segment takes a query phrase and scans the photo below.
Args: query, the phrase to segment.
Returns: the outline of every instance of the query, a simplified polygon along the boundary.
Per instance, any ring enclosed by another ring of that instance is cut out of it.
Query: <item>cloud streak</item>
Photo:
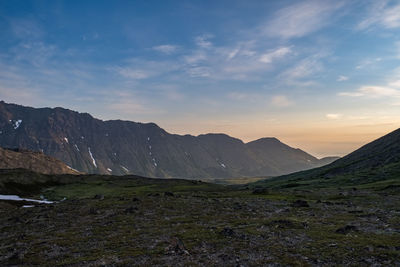
[[[293,103],[293,102],[289,100],[287,96],[283,95],[275,95],[277,96],[273,96],[271,100],[272,105],[276,107],[287,107],[292,105]]]
[[[161,45],[152,47],[152,49],[158,52],[168,55],[174,54],[178,49],[178,46],[172,45],[166,44],[168,45]]]
[[[302,37],[317,31],[324,27],[330,23],[330,19],[334,12],[344,5],[339,1],[303,1],[281,9],[275,15],[264,27],[264,33],[269,36],[282,38],[286,39]]]
[[[379,26],[383,27],[387,29],[395,29],[400,27],[400,3],[393,4],[389,1],[375,1],[369,10],[368,14],[357,26],[357,30],[365,30],[375,26]]]
[[[394,89],[389,87],[377,86],[363,86],[358,89],[358,90],[351,92],[340,92],[339,94],[340,96],[361,97],[375,98],[386,97],[396,97],[396,98],[400,97],[400,90]]]
[[[259,60],[264,63],[272,63],[274,60],[282,58],[292,53],[292,51],[291,47],[281,47],[274,50],[262,55],[261,56]]]

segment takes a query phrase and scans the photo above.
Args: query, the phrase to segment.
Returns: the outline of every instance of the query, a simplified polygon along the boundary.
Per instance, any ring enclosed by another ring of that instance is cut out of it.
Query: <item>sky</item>
[[[18,1],[0,0],[0,100],[35,107],[62,107],[89,113],[102,120],[121,119],[142,122],[154,122],[171,133],[184,134],[225,133],[241,139],[246,142],[264,137],[276,137],[288,145],[300,148],[317,157],[346,154],[400,126],[400,1],[369,0],[267,1],[206,0],[180,1],[124,1],[120,0]]]

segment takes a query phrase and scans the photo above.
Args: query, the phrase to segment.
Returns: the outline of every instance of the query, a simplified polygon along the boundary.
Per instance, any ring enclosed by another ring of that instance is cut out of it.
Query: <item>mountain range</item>
[[[140,123],[128,121],[116,120],[103,121],[92,117],[90,114],[77,112],[62,108],[32,108],[0,101],[0,147],[24,149],[41,152],[60,160],[72,168],[81,172],[118,175],[133,174],[150,177],[220,178],[231,177],[267,176],[276,176],[321,166],[338,159],[334,157],[319,159],[299,149],[292,148],[275,138],[264,138],[247,143],[224,134],[207,134],[196,136],[171,134],[153,123]]]

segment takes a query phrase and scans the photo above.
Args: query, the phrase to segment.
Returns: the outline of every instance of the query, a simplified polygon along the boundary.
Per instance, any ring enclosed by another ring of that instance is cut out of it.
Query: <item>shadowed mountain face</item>
[[[400,179],[400,128],[366,145],[344,157],[322,167],[318,168],[258,182],[257,185],[285,186],[289,183],[291,187],[316,186],[335,186],[358,185],[372,183],[381,183]]]
[[[79,174],[79,172],[73,170],[59,160],[48,156],[40,152],[24,151],[14,151],[0,148],[0,169],[12,169],[21,168],[30,170],[36,172],[46,174]]]
[[[80,113],[61,108],[42,108],[38,109],[0,102],[0,147],[20,148],[43,152],[60,160],[75,169],[83,172],[121,175],[131,173],[144,176],[157,177],[213,178],[252,176],[272,176],[279,175],[320,166],[323,162],[299,149],[294,149],[273,138],[265,138],[245,144],[241,140],[233,138],[223,134],[208,134],[195,137],[188,135],[183,136],[170,134],[153,123],[147,124],[116,120],[106,121],[98,120],[85,113]]]

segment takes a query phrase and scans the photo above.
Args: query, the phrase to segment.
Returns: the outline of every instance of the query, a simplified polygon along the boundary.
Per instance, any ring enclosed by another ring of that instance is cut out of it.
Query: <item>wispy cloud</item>
[[[210,48],[212,46],[212,42],[209,40],[214,36],[210,34],[203,34],[205,35],[197,36],[195,39],[195,41],[196,45],[202,48]]]
[[[161,53],[168,55],[170,55],[174,53],[178,50],[178,46],[172,45],[166,44],[168,45],[161,45],[152,47],[152,49]]]
[[[152,76],[153,74],[152,72],[145,70],[136,69],[130,68],[119,68],[117,69],[118,73],[127,78],[130,78],[135,80],[139,80],[148,78]]]
[[[343,117],[343,114],[333,113],[328,113],[330,114],[326,114],[326,118],[334,120],[341,119],[339,118]]]
[[[123,77],[133,80],[143,80],[162,75],[175,71],[179,69],[179,64],[173,61],[160,61],[146,60],[134,58],[135,59],[131,59],[124,63],[124,66],[114,66],[109,68],[110,71],[117,73]]]
[[[317,1],[311,0],[297,3],[279,10],[272,19],[265,26],[264,32],[268,35],[287,39],[305,36],[318,30],[324,27],[330,23],[330,19],[333,13],[344,5],[341,1]]]
[[[194,66],[196,67],[191,67],[187,69],[187,73],[192,77],[210,77],[211,75],[211,69],[209,67],[203,66]]]
[[[44,30],[42,28],[35,20],[31,19],[23,18],[25,19],[12,19],[10,22],[12,31],[17,38],[24,40],[36,40],[42,38],[45,34]]]
[[[382,61],[382,58],[378,57],[377,58],[373,58],[365,59],[359,63],[356,67],[356,69],[364,69],[364,68],[373,66],[379,62]]]
[[[144,104],[143,105],[143,100],[139,101],[136,99],[130,98],[132,99],[123,99],[119,100],[107,105],[106,106],[107,109],[120,114],[124,115],[128,115],[132,116],[136,114],[157,114],[162,113],[162,111],[155,109],[149,107]]]
[[[342,75],[340,75],[337,79],[338,82],[346,81],[349,80],[349,77]]]
[[[388,85],[392,87],[400,88],[400,80],[397,80],[390,82]]]
[[[400,90],[394,89],[389,87],[375,86],[362,86],[364,87],[360,87],[358,90],[351,92],[342,92],[338,94],[341,96],[362,97],[376,98],[381,97],[400,97]]]
[[[366,17],[357,25],[357,29],[362,30],[368,29],[374,26],[381,26],[388,29],[400,28],[400,3],[392,4],[393,2],[385,0],[381,1],[374,1]]]
[[[293,102],[289,100],[287,96],[283,95],[275,95],[277,96],[273,96],[271,100],[272,105],[276,106],[277,107],[285,107],[289,106],[293,104]]]
[[[292,51],[291,47],[280,47],[278,48],[262,55],[261,56],[259,60],[264,63],[270,63],[277,59],[282,58],[292,53]]]
[[[320,57],[318,56],[311,56],[300,61],[294,66],[282,73],[282,77],[288,81],[293,81],[297,79],[300,79],[308,77],[323,70],[323,66],[321,62],[320,61]]]

